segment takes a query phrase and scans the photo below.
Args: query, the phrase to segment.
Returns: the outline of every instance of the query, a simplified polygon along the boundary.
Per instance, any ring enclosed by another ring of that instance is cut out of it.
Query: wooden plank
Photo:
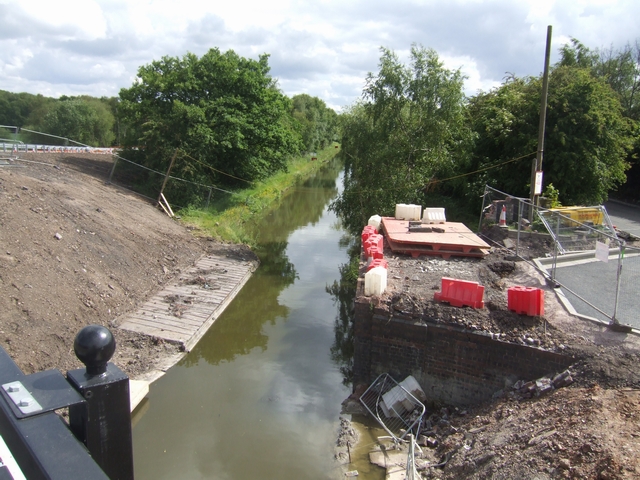
[[[139,325],[147,325],[155,328],[185,333],[190,333],[198,329],[200,327],[197,325],[190,325],[182,323],[176,323],[163,321],[163,319],[149,319],[142,317],[138,316],[134,316],[126,323],[133,323]]]
[[[203,310],[208,310],[220,304],[225,298],[221,298],[219,301],[205,302],[201,302],[190,304],[177,304],[172,307],[171,305],[164,303],[147,303],[142,306],[140,310],[152,312],[155,314],[173,314],[173,310],[178,307],[182,310],[184,314],[192,311],[197,312]]]
[[[146,324],[159,326],[161,328],[167,327],[168,328],[178,328],[185,331],[197,329],[202,323],[202,321],[180,321],[177,322],[167,317],[161,317],[153,318],[141,315],[132,315],[129,321],[140,323],[142,322]],[[175,319],[178,320],[184,320],[182,319]]]
[[[162,329],[147,325],[132,324],[128,326],[127,330],[137,332],[146,335],[160,338],[170,342],[180,344],[183,348],[186,341],[192,336],[192,332],[179,332]]]
[[[165,340],[183,345],[190,336],[189,334],[183,334],[172,332],[170,332],[156,328],[152,326],[132,324],[125,329],[150,336],[161,338]]]
[[[208,256],[202,258],[191,268],[162,290],[148,300],[134,313],[127,316],[119,327],[157,337],[184,345],[188,352],[206,332],[233,299],[255,270],[255,263],[214,256]],[[213,286],[218,288],[207,289],[197,283],[188,283],[198,276],[202,276]],[[183,314],[175,316],[171,310],[177,306]],[[177,298],[176,302],[167,301],[169,297]]]
[[[239,282],[238,282],[233,290],[221,305],[214,311],[210,317],[202,326],[194,336],[185,343],[185,350],[189,351],[193,348],[219,316],[226,308],[252,275],[252,271],[247,271],[247,272],[243,279]]]

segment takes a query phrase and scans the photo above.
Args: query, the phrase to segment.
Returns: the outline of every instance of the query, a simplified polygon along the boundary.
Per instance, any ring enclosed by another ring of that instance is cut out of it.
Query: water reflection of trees
[[[263,331],[263,325],[268,322],[273,325],[278,318],[287,318],[289,311],[288,307],[279,304],[278,299],[282,290],[293,283],[298,276],[294,266],[285,254],[288,242],[274,242],[259,247],[263,259],[259,268],[248,281],[232,303],[215,323],[213,335],[206,335],[185,359],[184,364],[188,366],[196,364],[201,359],[214,365],[224,361],[232,361],[236,356],[248,354],[254,348],[267,349],[268,337]]]
[[[287,239],[292,232],[306,225],[317,223],[322,216],[326,206],[338,193],[336,179],[342,167],[340,162],[334,160],[327,167],[288,192],[274,209],[264,215],[262,221],[256,223],[254,232],[259,244],[266,243],[276,240],[283,241]],[[260,256],[259,247],[256,253]]]
[[[354,348],[353,327],[354,301],[356,293],[360,252],[360,243],[357,238],[345,235],[341,241],[342,246],[347,246],[349,254],[349,262],[339,266],[340,279],[335,281],[332,285],[327,287],[325,291],[334,297],[334,304],[338,304],[338,312],[334,324],[335,340],[330,350],[332,359],[338,366],[343,376],[343,384],[348,386],[352,383],[353,375],[353,360]]]
[[[279,296],[284,289],[294,283],[298,277],[295,266],[287,257],[288,237],[293,231],[310,223],[316,223],[321,217],[326,206],[337,194],[336,180],[341,168],[339,162],[332,162],[327,168],[322,170],[285,196],[277,208],[256,223],[259,243],[254,250],[261,262],[260,266],[214,325],[212,335],[206,335],[182,362],[187,366],[197,364],[201,359],[211,364],[234,360],[236,356],[248,354],[254,348],[266,350],[269,337],[263,333],[263,326],[267,323],[274,324],[278,318],[288,318],[289,308],[278,303]]]

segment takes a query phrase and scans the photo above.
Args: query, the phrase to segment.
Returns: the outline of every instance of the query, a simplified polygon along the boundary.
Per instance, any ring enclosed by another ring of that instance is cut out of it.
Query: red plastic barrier
[[[532,316],[544,315],[544,291],[541,289],[532,287],[515,286],[508,288],[508,309],[517,313]]]
[[[382,251],[375,245],[374,245],[369,248],[367,255],[367,258],[379,259],[383,259],[384,256]]]
[[[378,258],[374,257],[374,258],[369,265],[366,270],[367,272],[373,268],[378,267],[382,267],[386,269],[388,269],[388,262],[382,258]]]
[[[434,294],[435,301],[447,302],[456,307],[468,306],[474,308],[484,308],[484,303],[483,299],[484,291],[484,286],[480,285],[476,282],[462,280],[443,277],[441,280],[441,291]]]
[[[364,227],[361,236],[362,241],[363,245],[364,243],[368,238],[370,236],[378,233],[376,229],[372,225],[368,225]]]
[[[373,246],[377,247],[380,253],[384,252],[383,251],[383,235],[373,234],[368,237],[364,244],[364,249],[367,257],[371,257],[373,256],[370,252]]]

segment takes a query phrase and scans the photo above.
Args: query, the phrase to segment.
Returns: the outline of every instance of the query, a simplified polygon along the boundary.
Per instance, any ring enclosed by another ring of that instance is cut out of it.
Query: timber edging
[[[223,254],[207,254],[199,259],[193,266],[181,274],[150,298],[134,312],[125,315],[120,322],[118,328],[158,338],[179,346],[181,353],[167,357],[151,371],[140,376],[137,380],[142,380],[148,384],[161,376],[195,346],[235,297],[258,267],[259,263],[257,259],[249,259]]]

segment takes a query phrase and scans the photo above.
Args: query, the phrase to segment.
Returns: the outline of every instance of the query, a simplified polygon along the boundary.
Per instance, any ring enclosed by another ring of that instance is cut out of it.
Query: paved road
[[[610,258],[608,264],[595,260],[578,265],[564,266],[560,262],[556,271],[556,279],[570,290],[576,293],[612,317],[614,310],[618,263],[617,258]],[[616,317],[620,323],[631,325],[636,329],[640,329],[640,298],[638,294],[640,290],[640,256],[632,255],[624,258],[622,272],[617,313]],[[608,323],[610,319],[570,293],[567,289],[563,288],[564,293],[578,313],[599,319]]]
[[[595,260],[576,265],[563,266],[561,261],[556,271],[556,279],[571,290],[611,316],[614,310],[617,280],[618,260],[616,256],[605,263]],[[616,317],[620,323],[631,325],[635,328],[640,329],[640,264],[640,249],[628,248],[623,264],[617,313]],[[640,237],[640,208],[610,201],[605,206],[613,224],[620,229]],[[606,322],[611,321],[606,316],[594,309],[572,294],[565,287],[563,291],[575,309],[581,314],[597,318]]]
[[[640,207],[632,206],[612,201],[604,203],[613,224],[618,228],[634,235],[640,237]]]

